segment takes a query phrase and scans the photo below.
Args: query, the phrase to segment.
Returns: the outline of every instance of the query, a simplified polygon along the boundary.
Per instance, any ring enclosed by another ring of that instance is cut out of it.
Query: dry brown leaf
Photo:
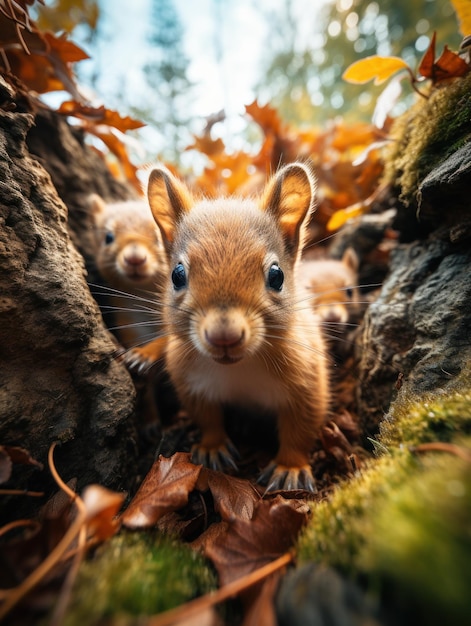
[[[86,521],[90,534],[99,541],[103,541],[113,536],[118,530],[120,523],[116,516],[123,503],[126,494],[111,491],[99,485],[88,485],[81,496],[87,513]]]
[[[462,76],[469,72],[470,68],[466,61],[457,54],[451,51],[445,46],[441,56],[435,61],[436,32],[434,32],[428,48],[424,54],[418,69],[419,73],[426,78],[431,78],[433,85],[449,79]]]
[[[207,482],[213,496],[216,510],[225,521],[233,521],[237,519],[248,520],[252,519],[256,504],[260,501],[260,495],[251,483],[247,480],[233,477],[220,472],[204,469],[207,476]]]
[[[0,484],[9,480],[10,476],[11,476],[12,464],[32,465],[42,469],[42,464],[34,459],[26,449],[15,446],[0,446]]]
[[[289,551],[293,546],[300,530],[307,520],[308,508],[306,504],[296,500],[287,500],[278,496],[270,500],[262,500],[257,504],[252,520],[237,519],[227,524],[226,529],[216,535],[213,541],[207,541],[204,545],[204,554],[211,559],[218,573],[221,587],[269,563]]]
[[[121,519],[123,525],[129,528],[139,528],[153,526],[166,512],[178,510],[187,504],[189,493],[195,488],[202,466],[195,465],[189,461],[190,455],[186,453],[176,453],[171,458],[160,457],[153,465]]]

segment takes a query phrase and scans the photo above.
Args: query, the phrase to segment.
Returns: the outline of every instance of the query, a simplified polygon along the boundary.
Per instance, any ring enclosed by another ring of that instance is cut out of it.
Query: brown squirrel
[[[315,312],[325,324],[331,325],[333,331],[340,333],[346,329],[347,324],[359,310],[358,275],[359,259],[353,248],[349,247],[345,251],[341,259],[323,258],[312,260],[303,260],[300,264],[299,274],[302,284],[309,294],[311,303]]]
[[[296,163],[281,168],[268,183],[259,202],[237,198],[194,200],[184,184],[163,168],[154,169],[149,176],[148,194],[151,210],[160,229],[168,257],[170,272],[164,297],[163,318],[167,339],[165,350],[166,366],[183,406],[201,430],[202,439],[192,450],[192,461],[218,469],[234,465],[237,454],[224,429],[223,405],[234,405],[274,413],[277,417],[279,448],[275,458],[261,474],[259,482],[268,483],[267,490],[286,489],[305,489],[315,491],[315,483],[309,463],[310,454],[325,419],[329,403],[329,385],[325,348],[317,316],[304,306],[296,275],[307,223],[314,209],[315,178],[308,164]],[[129,365],[150,364],[161,355],[162,341],[158,340],[130,352]]]
[[[148,341],[155,335],[158,327],[158,314],[154,303],[158,298],[158,293],[162,291],[163,280],[167,273],[167,261],[161,237],[146,200],[127,201],[107,204],[98,194],[91,194],[89,201],[94,222],[95,234],[95,244],[94,257],[97,269],[109,288],[108,299],[113,312],[117,337],[124,348],[131,348]]]

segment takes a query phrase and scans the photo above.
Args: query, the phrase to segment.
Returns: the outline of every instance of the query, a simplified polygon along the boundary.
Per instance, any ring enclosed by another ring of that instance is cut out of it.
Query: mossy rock
[[[376,442],[378,457],[354,477],[338,486],[330,498],[312,506],[312,520],[298,542],[300,563],[308,561],[335,568],[350,580],[361,581],[381,608],[388,624],[407,623],[433,625],[447,623],[469,623],[471,619],[471,597],[468,590],[471,577],[471,439],[471,390],[467,389],[428,397],[421,401],[408,398],[400,399],[393,404]],[[449,445],[439,446],[434,451],[420,445],[439,442]]]
[[[99,548],[93,558],[86,561],[81,565],[70,608],[63,626],[91,626],[99,624],[105,619],[117,618],[122,626],[137,616],[153,615],[180,605],[217,587],[215,575],[203,558],[180,542],[157,534],[141,532],[136,533],[122,532]]]
[[[385,168],[384,181],[399,189],[401,201],[415,212],[420,200],[417,193],[419,185],[431,171],[446,160],[471,140],[471,72],[464,77],[456,79],[449,83],[432,88],[427,98],[420,98],[412,108],[395,121],[391,133],[391,146],[385,157]]]

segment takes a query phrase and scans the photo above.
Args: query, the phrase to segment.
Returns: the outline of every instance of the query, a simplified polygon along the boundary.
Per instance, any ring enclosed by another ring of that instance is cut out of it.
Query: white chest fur
[[[188,376],[187,381],[192,392],[196,395],[201,395],[209,401],[249,407],[260,407],[266,410],[277,410],[287,402],[286,392],[279,378],[274,375],[263,362],[255,359],[244,359],[236,364],[226,365],[219,364],[209,359],[201,358],[192,368]]]

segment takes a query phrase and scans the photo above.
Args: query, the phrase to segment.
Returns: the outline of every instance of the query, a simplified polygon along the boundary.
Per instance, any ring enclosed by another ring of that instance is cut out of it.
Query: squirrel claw
[[[279,465],[273,460],[267,467],[263,469],[257,481],[259,484],[266,485],[266,492],[280,491],[290,491],[301,490],[308,491],[312,493],[317,493],[317,487],[310,466],[306,465],[301,467],[296,467],[292,468]]]
[[[130,349],[120,355],[120,356],[127,367],[131,372],[140,375],[146,374],[153,364],[153,362],[145,358],[139,353],[138,349]]]
[[[193,463],[204,466],[217,471],[223,471],[226,469],[231,469],[238,470],[235,459],[239,458],[238,451],[230,440],[226,440],[225,444],[217,448],[211,449],[204,448],[197,444],[192,447],[191,458]]]

